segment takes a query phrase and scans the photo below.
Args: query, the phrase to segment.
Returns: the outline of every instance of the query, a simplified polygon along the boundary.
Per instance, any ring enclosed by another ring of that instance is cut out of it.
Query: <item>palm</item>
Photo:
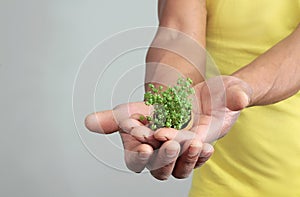
[[[154,149],[158,148],[161,143],[153,138],[153,131],[146,127],[144,125],[139,119],[141,115],[145,116],[150,114],[150,107],[146,106],[143,102],[136,102],[134,103],[123,104],[114,108],[113,112],[114,118],[119,126],[119,132],[123,143],[125,154],[125,163],[129,169],[136,172],[140,172],[144,169],[147,164],[148,160],[154,151]]]
[[[136,172],[140,172],[147,166],[154,177],[162,180],[167,179],[171,174],[178,178],[186,178],[191,172],[193,168],[201,165],[213,154],[213,147],[208,143],[216,140],[225,135],[238,117],[239,111],[248,105],[251,92],[251,88],[244,82],[236,78],[227,76],[215,77],[195,86],[196,97],[193,109],[194,122],[191,131],[184,132],[169,128],[164,128],[160,129],[155,132],[145,126],[146,123],[139,120],[140,115],[150,115],[150,108],[142,102],[125,104],[117,106],[114,110],[105,111],[90,115],[86,120],[86,125],[89,130],[101,133],[112,133],[119,130],[123,142],[125,155],[125,161],[128,168]]]
[[[201,136],[202,140],[207,142],[211,142],[216,140],[224,136],[229,130],[235,122],[239,115],[241,110],[247,106],[249,102],[249,97],[251,93],[251,88],[244,82],[236,78],[228,76],[220,76],[208,80],[204,83],[199,84],[195,86],[196,94],[196,105],[199,106],[198,109],[194,110],[195,118],[194,128],[192,130]]]
[[[249,100],[252,90],[250,86],[243,81],[234,77],[226,76],[221,76],[219,77],[215,77],[208,80],[195,86],[195,97],[193,107],[193,127],[188,131],[175,131],[171,129],[164,129],[155,133],[155,137],[161,141],[171,140],[184,141],[194,139],[202,142],[205,147],[209,147],[208,144],[226,135],[239,116],[241,110],[249,105]],[[208,160],[211,154],[207,154],[208,151],[202,150],[197,162],[196,163],[196,167],[200,166]]]

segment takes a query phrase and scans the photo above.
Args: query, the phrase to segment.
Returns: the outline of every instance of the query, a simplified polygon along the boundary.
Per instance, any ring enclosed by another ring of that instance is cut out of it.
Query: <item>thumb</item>
[[[234,87],[229,87],[226,91],[226,107],[233,111],[238,111],[243,109],[249,106],[250,102],[251,94],[251,89],[247,88],[249,87],[232,86]]]
[[[112,110],[108,110],[106,111],[96,112],[91,114],[87,116],[85,120],[85,127],[91,131],[99,133],[108,134],[118,131],[119,129],[118,125],[116,121]]]

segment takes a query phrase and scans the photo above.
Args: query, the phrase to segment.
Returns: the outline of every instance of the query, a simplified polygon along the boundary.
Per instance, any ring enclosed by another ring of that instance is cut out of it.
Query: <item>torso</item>
[[[204,166],[195,171],[190,196],[220,196],[224,197],[229,196],[300,196],[300,93],[288,99],[274,105],[245,109],[236,123],[227,136],[217,142],[214,155]],[[295,0],[207,0],[208,15],[207,28],[207,48],[220,70],[221,74],[228,75],[250,62],[290,34],[296,28],[300,21],[300,1]]]

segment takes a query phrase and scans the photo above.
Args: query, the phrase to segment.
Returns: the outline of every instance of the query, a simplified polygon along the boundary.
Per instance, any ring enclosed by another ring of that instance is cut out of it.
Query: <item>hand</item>
[[[193,168],[201,166],[213,154],[213,148],[210,144],[201,142],[208,142],[213,141],[226,134],[231,126],[235,121],[241,109],[247,106],[249,102],[249,96],[251,92],[251,88],[241,80],[233,77],[221,77],[223,78],[213,78],[204,83],[199,84],[195,87],[198,104],[200,110],[194,112],[195,116],[194,126],[191,131],[179,131],[172,129],[160,129],[155,132],[144,126],[145,123],[139,121],[140,114],[146,115],[150,113],[150,109],[142,103],[131,103],[118,106],[112,111],[98,112],[87,117],[86,122],[86,127],[92,131],[103,133],[111,133],[119,130],[123,141],[125,152],[125,161],[128,168],[136,172],[141,172],[146,166],[154,177],[161,180],[167,179],[172,173],[175,178],[186,178],[191,172]],[[216,123],[214,127],[210,127],[211,123]],[[160,146],[156,152],[153,151]],[[214,99],[211,101],[212,95]],[[227,100],[225,96],[227,93]]]
[[[199,141],[205,143],[213,142],[227,134],[227,133],[238,118],[240,111],[249,105],[252,92],[252,88],[245,82],[237,78],[229,76],[221,76],[212,78],[195,86],[195,91],[196,101],[193,107],[194,111],[194,124],[191,131],[178,131],[173,129],[165,128],[157,130],[154,134],[155,138],[162,142],[174,140],[180,135],[184,135]],[[205,162],[209,157],[202,158],[200,156],[196,166]],[[179,160],[185,155],[181,155],[178,160]],[[176,173],[175,171],[175,176],[179,176]]]
[[[142,171],[146,166],[151,172],[154,177],[160,180],[165,180],[173,173],[176,177],[181,178],[187,177],[193,169],[195,165],[201,165],[201,159],[197,160],[200,154],[203,161],[208,159],[213,150],[212,146],[208,144],[202,145],[202,143],[196,140],[193,140],[194,135],[177,135],[177,137],[172,140],[162,143],[154,138],[154,131],[143,125],[148,124],[139,120],[141,115],[149,115],[151,109],[142,102],[139,103],[131,103],[120,105],[111,110],[99,112],[89,115],[86,119],[86,127],[90,130],[95,132],[109,134],[120,130],[120,134],[123,142],[124,147],[125,163],[129,169],[137,173]],[[180,153],[180,151],[184,153],[177,159]]]
[[[160,143],[152,138],[148,137],[148,143],[143,143],[139,141],[134,137],[130,133],[137,131],[142,124],[143,123],[139,121],[139,117],[138,113],[145,115],[149,114],[149,107],[142,102],[138,103],[131,103],[120,105],[116,107],[112,110],[103,111],[91,114],[86,118],[85,123],[87,128],[91,131],[104,134],[110,134],[119,131],[123,142],[124,150],[125,161],[128,168],[133,171],[138,173],[142,171],[145,167],[147,163],[153,152],[153,147],[157,147]],[[150,137],[154,135],[151,135],[152,131],[148,129]],[[153,146],[149,145],[152,144]]]

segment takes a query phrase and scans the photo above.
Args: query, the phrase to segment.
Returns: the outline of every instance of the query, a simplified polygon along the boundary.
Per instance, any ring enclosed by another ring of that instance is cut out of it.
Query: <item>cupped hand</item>
[[[87,116],[85,122],[86,127],[91,131],[103,134],[110,134],[119,131],[121,136],[124,148],[124,152],[125,162],[128,168],[133,171],[138,173],[142,171],[145,167],[153,153],[155,148],[159,146],[161,143],[153,138],[153,131],[149,129],[143,129],[145,135],[146,131],[148,137],[144,136],[143,143],[131,134],[135,132],[138,136],[138,131],[143,124],[143,122],[139,121],[139,114],[144,116],[150,114],[150,108],[142,102],[138,102],[136,103],[131,103],[119,105],[112,110],[103,111],[94,113]]]
[[[198,159],[201,153],[202,161],[207,160],[212,153],[213,149],[211,145],[207,144],[203,144],[199,141],[194,139],[195,135],[191,132],[181,135],[177,135],[173,139],[162,142],[154,138],[154,132],[146,126],[148,122],[145,120],[141,121],[139,117],[148,115],[151,113],[151,109],[142,102],[123,104],[116,107],[112,110],[98,112],[87,116],[85,123],[87,128],[91,131],[104,134],[109,134],[118,131],[121,136],[124,148],[125,163],[130,170],[139,173],[146,167],[150,170],[151,174],[156,178],[160,180],[165,180],[173,173],[178,178],[182,178],[187,177],[195,166],[201,164]]]
[[[178,178],[185,178],[191,172],[194,167],[198,167],[205,163],[208,160],[212,153],[213,148],[209,143],[213,142],[226,135],[237,119],[240,113],[240,111],[249,105],[252,92],[251,87],[243,81],[237,78],[230,76],[217,76],[219,77],[214,77],[196,85],[195,87],[195,96],[193,108],[194,122],[193,127],[188,131],[182,130],[180,131],[168,128],[161,128],[154,133],[154,138],[162,142],[163,142],[186,138],[193,139],[193,141],[203,145],[202,151],[200,152],[200,156],[197,161],[189,162],[191,160],[187,156],[187,154],[183,154],[177,159],[175,167],[173,171],[173,175]]]
[[[139,120],[141,116],[149,115],[151,110],[143,102],[123,104],[118,106],[112,110],[99,112],[89,115],[86,119],[86,127],[90,130],[95,132],[108,134],[119,131],[123,142],[124,148],[125,161],[128,168],[135,172],[141,172],[146,166],[155,178],[162,180],[168,179],[171,174],[177,178],[187,178],[193,169],[200,166],[210,158],[214,150],[210,142],[214,141],[225,135],[236,120],[241,109],[245,108],[250,103],[251,88],[244,82],[236,78],[227,76],[213,78],[195,86],[196,97],[194,107],[194,123],[191,131],[163,128],[154,132],[146,126],[147,122]]]

